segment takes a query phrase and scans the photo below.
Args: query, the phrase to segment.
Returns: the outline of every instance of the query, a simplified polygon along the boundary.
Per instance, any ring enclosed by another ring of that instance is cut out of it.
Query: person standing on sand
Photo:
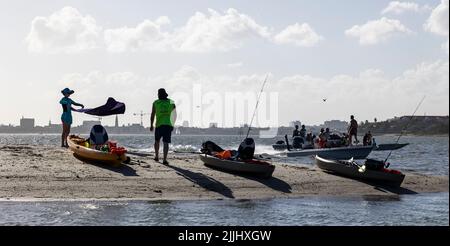
[[[74,92],[75,91],[68,89],[70,88],[65,88],[65,89],[60,92],[65,96],[60,100],[60,104],[62,105],[63,111],[61,118],[63,127],[63,130],[61,138],[61,147],[65,147],[66,148],[68,147],[67,138],[69,136],[70,132],[71,125],[73,121],[72,115],[71,111],[73,110],[72,105],[78,106],[84,109],[84,105],[74,102],[70,97]]]
[[[158,100],[153,102],[151,117],[151,122],[150,131],[153,132],[154,130],[155,138],[154,148],[155,150],[155,156],[154,160],[159,162],[159,150],[161,137],[163,140],[163,164],[168,165],[167,157],[169,148],[169,144],[171,143],[171,138],[172,132],[174,128],[174,124],[176,120],[176,108],[175,104],[172,100],[168,98],[168,94],[166,93],[165,89],[162,88],[158,90]],[[156,129],[154,126],[155,118],[156,116]]]
[[[358,143],[359,143],[357,136],[358,124],[353,115],[351,115],[351,119],[348,131],[349,143],[351,145],[353,145],[353,141],[352,140],[354,135],[355,139],[355,142]]]

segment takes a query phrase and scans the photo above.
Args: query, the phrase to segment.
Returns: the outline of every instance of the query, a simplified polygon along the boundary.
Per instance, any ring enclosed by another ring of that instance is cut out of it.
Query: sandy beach
[[[385,196],[404,194],[413,194],[431,192],[448,192],[449,187],[448,176],[431,176],[414,173],[406,173],[406,178],[401,188],[382,187],[325,173],[311,165],[291,165],[274,162],[276,169],[272,178],[268,180],[226,173],[205,167],[195,154],[171,154],[172,159],[169,167],[153,161],[151,156],[142,157],[131,155],[132,163],[121,168],[113,168],[106,166],[83,162],[75,158],[69,150],[53,147],[42,147],[26,145],[15,146],[0,146],[0,200],[36,200],[105,199],[156,200],[197,200],[220,199],[253,199],[282,198],[308,196]]]

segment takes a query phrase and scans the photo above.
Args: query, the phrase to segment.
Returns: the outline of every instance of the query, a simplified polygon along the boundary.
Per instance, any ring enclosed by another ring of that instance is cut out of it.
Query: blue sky
[[[330,0],[313,1],[107,1],[0,1],[0,81],[2,88],[0,95],[0,123],[17,123],[20,116],[36,117],[38,123],[43,124],[50,119],[59,122],[58,90],[67,85],[84,92],[73,96],[85,104],[94,106],[104,100],[89,95],[89,88],[98,90],[102,80],[126,80],[114,85],[104,83],[105,94],[113,94],[128,102],[131,111],[145,110],[153,99],[152,90],[172,83],[173,91],[180,87],[175,83],[205,83],[212,90],[221,90],[220,84],[250,78],[248,84],[239,84],[226,90],[258,91],[262,76],[270,72],[273,85],[269,90],[280,94],[278,124],[286,124],[291,120],[300,119],[307,123],[314,124],[333,118],[346,120],[349,113],[358,114],[361,119],[386,118],[409,113],[423,93],[433,99],[425,103],[421,113],[448,115],[448,91],[448,61],[448,50],[441,48],[448,40],[448,31],[432,31],[423,26],[436,13],[440,14],[432,24],[448,29],[448,1],[404,1],[402,6],[418,6],[418,10],[408,10],[401,13],[380,13],[392,2],[375,0],[334,1]],[[63,29],[52,29],[54,34],[40,28],[34,21],[39,15],[48,23],[64,23],[64,13],[76,13],[79,23],[63,25],[74,35],[85,29],[97,35],[94,39],[83,38],[78,45],[67,37]],[[370,21],[375,21],[377,25],[361,35],[370,35],[372,29],[386,28],[391,31],[379,33],[373,44],[360,44],[357,37],[345,33],[354,26],[362,27]],[[188,30],[196,32],[195,40],[205,42],[206,47],[193,43],[187,45],[182,39],[192,38],[189,33],[179,33],[196,13],[201,12],[208,23],[207,28],[198,23]],[[159,25],[163,41],[154,42],[152,34],[135,32],[140,24],[154,26],[160,16],[167,16],[171,22]],[[213,9],[222,17],[237,18],[235,23],[242,23],[244,29],[229,36],[225,31],[233,28],[212,18],[207,9]],[[325,107],[316,102],[320,96],[331,97],[331,103]],[[178,79],[183,68],[190,68],[186,78]],[[131,115],[125,115],[123,120],[131,123],[138,120]],[[276,39],[277,35],[297,23],[299,25]],[[309,39],[306,45],[294,45],[301,39]],[[137,88],[148,90],[147,94],[133,91]],[[365,75],[368,70],[377,72],[369,78]],[[447,16],[447,22],[440,23],[442,14]],[[390,26],[379,24],[384,17]],[[45,45],[38,49],[32,48],[32,44]],[[89,118],[78,116],[76,123]],[[285,105],[301,105],[297,110]],[[106,38],[108,31],[113,35],[111,41]],[[131,80],[133,88],[125,93]],[[212,39],[203,38],[209,35],[218,35]],[[310,29],[299,29],[305,23]],[[65,40],[61,46],[54,40]],[[228,9],[235,9],[238,14],[234,15]],[[345,90],[344,85],[358,90]],[[162,45],[160,50],[150,46]],[[397,102],[393,107],[390,103],[391,99]],[[122,94],[113,89],[117,85]],[[89,19],[95,23],[83,23]],[[377,87],[372,91],[365,87]],[[62,11],[69,6],[71,11]],[[66,52],[75,48],[77,52]],[[297,95],[305,98],[296,100]],[[218,25],[216,34],[214,25]],[[302,30],[306,32],[296,36]]]

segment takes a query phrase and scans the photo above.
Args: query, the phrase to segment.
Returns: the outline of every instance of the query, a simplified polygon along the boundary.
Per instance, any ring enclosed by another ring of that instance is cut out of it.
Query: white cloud
[[[116,53],[116,52],[135,51],[145,50],[150,51],[164,51],[168,49],[169,44],[168,42],[170,34],[161,30],[162,26],[171,23],[168,17],[163,16],[154,21],[146,20],[135,27],[131,28],[127,27],[123,27],[114,29],[107,29],[104,33],[104,37],[107,48],[108,51]]]
[[[358,38],[361,45],[373,45],[385,42],[397,35],[402,34],[409,34],[414,33],[405,26],[398,20],[390,19],[383,17],[382,19],[369,21],[363,25],[356,25],[349,29],[345,31],[345,34],[350,37]]]
[[[243,41],[252,38],[268,38],[270,34],[267,27],[262,26],[258,24],[250,16],[240,13],[234,9],[229,9],[223,14],[209,8],[208,14],[198,12],[187,21],[186,25],[180,28],[174,32],[174,49],[179,51],[190,52],[225,51],[227,51],[241,47],[243,45]]]
[[[384,14],[392,13],[397,15],[402,14],[406,12],[420,12],[421,10],[421,6],[420,8],[419,4],[411,2],[405,2],[393,1],[389,3],[389,5],[384,9],[383,9],[381,13]]]
[[[433,33],[440,36],[448,37],[449,35],[449,0],[441,0],[441,2],[432,12],[430,16],[424,25],[424,29],[429,32]],[[449,42],[447,38],[447,41],[442,44],[441,47],[448,55],[449,53]]]
[[[124,27],[116,29],[109,29],[105,31],[105,41],[109,51],[118,52],[143,50],[152,51],[164,51],[171,50],[181,52],[191,52],[200,53],[214,51],[224,52],[241,47],[244,41],[251,38],[266,38],[270,36],[268,28],[257,24],[252,18],[233,9],[229,9],[223,14],[209,8],[208,13],[198,12],[190,18],[184,26],[177,28],[171,32],[163,32],[160,27],[169,23],[168,17],[160,18],[156,21],[151,21],[147,20],[133,28]]]
[[[342,74],[327,78],[314,77],[306,75],[295,75],[282,78],[276,81],[275,89],[272,85],[271,90],[280,91],[280,105],[298,105],[307,104],[311,110],[298,112],[298,107],[284,107],[280,113],[285,120],[286,115],[299,115],[303,118],[319,122],[325,119],[347,119],[350,114],[356,114],[360,120],[379,118],[389,118],[396,115],[410,114],[413,109],[411,105],[416,105],[423,95],[427,95],[427,99],[420,111],[432,114],[447,114],[449,97],[449,61],[437,61],[435,62],[424,62],[411,69],[407,70],[398,76],[391,78],[378,69],[368,69],[355,76]],[[325,105],[321,102],[321,98],[328,98],[329,104]],[[298,98],[300,92],[302,96]]]
[[[271,76],[266,86],[266,92],[279,92],[279,117],[282,122],[288,122],[296,117],[317,123],[327,119],[347,119],[350,114],[356,114],[360,120],[379,118],[389,118],[395,115],[410,114],[413,107],[423,95],[427,95],[427,100],[420,111],[432,114],[444,114],[448,113],[449,87],[449,61],[436,61],[434,62],[424,62],[394,77],[388,76],[380,69],[367,69],[355,75],[339,74],[329,78],[298,74],[280,77]],[[192,66],[184,66],[170,74],[159,77],[149,78],[129,72],[116,73],[108,74],[96,71],[86,74],[71,74],[63,77],[61,86],[69,86],[76,90],[75,99],[89,106],[101,105],[109,95],[123,101],[127,104],[127,114],[123,117],[129,117],[127,121],[137,120],[131,114],[147,108],[156,97],[157,88],[165,87],[172,99],[180,103],[180,117],[186,120],[193,114],[195,110],[200,110],[197,106],[202,105],[206,108],[211,106],[203,96],[208,95],[216,95],[218,100],[223,99],[226,93],[250,93],[256,97],[265,78],[265,74],[255,74],[236,76],[206,75]],[[195,95],[193,91],[194,85],[201,85],[201,90]],[[220,119],[202,122],[208,127],[208,122],[220,122]],[[329,104],[324,104],[321,98],[328,98]],[[261,106],[261,111],[265,111],[265,106]],[[307,105],[308,110],[301,106]],[[224,112],[216,109],[217,112]]]
[[[395,91],[403,91],[403,95],[407,96],[408,95],[427,95],[429,99],[437,103],[435,106],[441,109],[446,107],[448,112],[449,88],[449,62],[440,60],[435,62],[425,62],[418,64],[415,68],[407,70],[400,76],[393,80]],[[438,102],[442,103],[442,105],[437,104]]]
[[[35,17],[31,23],[31,29],[26,39],[29,51],[38,53],[42,52],[57,53],[75,53],[93,49],[98,47],[98,43],[101,32],[101,27],[98,26],[95,19],[90,16],[84,16],[80,14],[78,10],[72,7],[65,7],[47,17],[43,17],[41,16]]]
[[[292,44],[297,46],[306,47],[310,47],[314,46],[322,40],[323,40],[323,37],[319,35],[315,32],[313,28],[311,28],[309,24],[305,23],[301,24],[297,23],[296,24],[289,26],[274,37],[274,42],[278,44]]]
[[[168,51],[194,53],[219,52],[225,52],[242,47],[247,40],[254,39],[267,40],[272,41],[277,44],[293,44],[299,46],[308,47],[316,45],[323,38],[319,35],[307,24],[296,24],[289,26],[274,37],[271,33],[270,28],[259,24],[255,20],[249,16],[241,13],[234,9],[229,9],[222,14],[210,8],[207,13],[198,12],[191,16],[183,26],[176,28],[172,31],[163,32],[161,26],[169,23],[168,18],[164,17],[166,21],[151,21],[147,20],[133,28],[126,27],[105,30],[105,41],[109,51],[114,52],[139,51]]]
[[[441,0],[441,2],[432,12],[430,16],[424,26],[425,30],[426,30],[432,33],[443,36],[448,36],[449,34],[449,0]]]
[[[292,44],[297,46],[308,47],[316,45],[323,38],[314,31],[307,23],[291,25],[276,35],[272,35],[272,28],[259,24],[251,17],[231,8],[222,13],[209,8],[206,13],[198,12],[189,18],[185,24],[178,27],[173,27],[169,30],[171,22],[168,16],[162,16],[155,20],[145,20],[135,26],[130,27],[126,26],[115,28],[102,29],[91,16],[83,16],[75,7],[65,7],[47,17],[35,17],[31,24],[31,29],[26,39],[29,51],[34,52],[63,53],[77,53],[101,47],[112,53],[135,52],[145,51],[154,52],[180,52],[191,53],[224,52],[240,48],[249,40],[259,40],[273,42],[277,44]]]

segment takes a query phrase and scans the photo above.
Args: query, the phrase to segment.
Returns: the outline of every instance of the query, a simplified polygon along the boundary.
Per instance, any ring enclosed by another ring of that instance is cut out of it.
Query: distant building
[[[331,121],[326,121],[325,120],[324,125],[326,128],[330,128],[333,131],[345,132],[347,130],[348,126],[348,122],[339,120],[329,120]]]
[[[209,128],[218,128],[218,124],[216,123],[210,123],[209,126]]]
[[[144,131],[146,129],[140,124],[138,124],[134,123],[136,124],[132,124],[128,126],[128,131],[132,133],[139,133]]]
[[[182,126],[185,127],[189,127],[189,121],[183,121]]]
[[[35,126],[35,119],[29,118],[23,118],[23,116],[20,120],[20,128],[24,130],[33,130]]]
[[[83,121],[83,124],[82,122],[81,128],[85,130],[89,130],[95,125],[101,125],[101,121]]]
[[[49,122],[48,126],[44,127],[45,132],[55,132],[60,131],[61,128],[62,130],[62,124],[53,124],[50,119]]]
[[[296,125],[301,126],[301,124],[302,126],[301,121],[296,120],[298,121],[293,121],[290,123],[290,127],[295,127]]]
[[[116,114],[115,121],[115,127],[118,128],[119,126],[118,114],[117,116]]]

